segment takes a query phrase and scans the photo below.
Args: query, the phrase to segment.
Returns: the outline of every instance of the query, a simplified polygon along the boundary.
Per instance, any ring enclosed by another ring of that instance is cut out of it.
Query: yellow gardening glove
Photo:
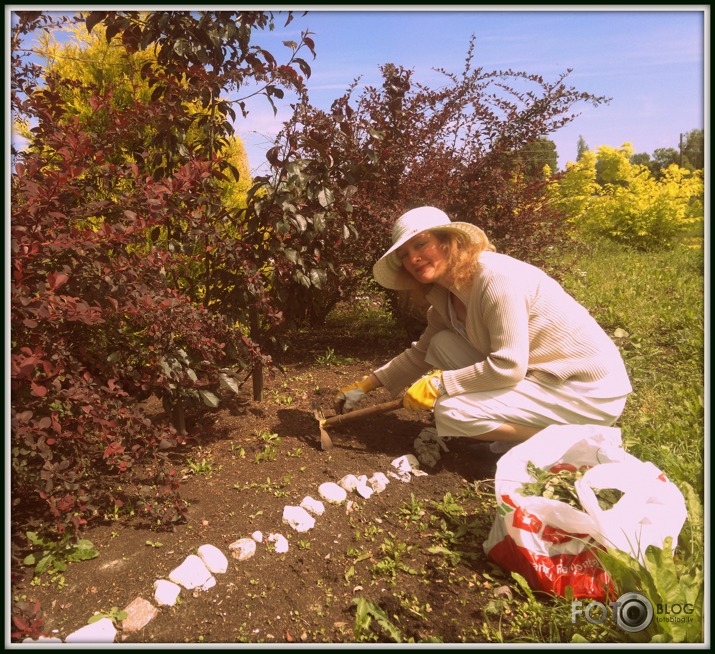
[[[336,413],[340,414],[353,410],[356,404],[363,400],[369,392],[371,392],[375,387],[369,376],[365,376],[359,381],[340,389],[335,398],[334,405]]]
[[[405,395],[403,404],[405,408],[412,411],[431,410],[434,406],[436,399],[447,392],[442,379],[442,371],[434,371],[424,376],[410,387]]]

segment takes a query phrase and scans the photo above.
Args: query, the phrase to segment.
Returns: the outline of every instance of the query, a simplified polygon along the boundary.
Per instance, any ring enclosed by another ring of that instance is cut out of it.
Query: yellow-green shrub
[[[558,184],[552,187],[556,202],[567,211],[575,227],[587,236],[604,237],[644,250],[669,245],[702,217],[693,215],[693,206],[697,206],[704,192],[702,171],[691,172],[676,165],[667,168],[660,179],[655,180],[646,166],[630,163],[630,143],[617,150],[606,146],[598,148],[596,158],[585,156],[578,162],[570,165]],[[596,183],[598,169],[603,184]]]

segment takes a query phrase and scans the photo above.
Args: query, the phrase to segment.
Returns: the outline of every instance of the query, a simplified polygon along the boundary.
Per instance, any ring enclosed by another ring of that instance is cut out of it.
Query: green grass
[[[651,461],[666,472],[675,483],[689,483],[703,496],[704,393],[704,262],[702,249],[681,246],[661,252],[637,252],[603,242],[583,254],[562,283],[569,292],[586,307],[612,338],[619,328],[629,335],[618,340],[634,390],[619,423],[626,448],[637,457]]]

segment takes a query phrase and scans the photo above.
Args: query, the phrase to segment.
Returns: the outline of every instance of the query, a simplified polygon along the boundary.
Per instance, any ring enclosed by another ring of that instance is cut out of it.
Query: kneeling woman
[[[421,207],[404,213],[393,226],[393,244],[373,268],[374,278],[387,289],[420,291],[429,305],[426,328],[419,339],[399,355],[359,381],[341,389],[336,396],[336,410],[349,411],[371,391],[384,385],[394,396],[409,386],[404,401],[405,408],[416,411],[433,409],[438,439],[450,437],[467,437],[509,445],[523,441],[545,427],[556,424],[597,424],[610,426],[620,417],[632,388],[622,359],[615,344],[587,311],[554,280],[538,268],[496,251],[482,230],[470,223],[451,221],[445,213],[435,207]],[[436,431],[428,429],[414,443],[418,455]]]

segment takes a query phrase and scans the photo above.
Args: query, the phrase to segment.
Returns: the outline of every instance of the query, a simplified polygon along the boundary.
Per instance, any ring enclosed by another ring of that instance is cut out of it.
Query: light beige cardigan
[[[503,254],[487,251],[480,255],[480,271],[475,275],[471,288],[455,293],[466,305],[467,313],[465,324],[468,340],[484,358],[473,365],[458,370],[444,371],[443,380],[449,395],[514,386],[527,376],[542,384],[554,386],[567,380],[584,383],[587,396],[602,398],[622,397],[632,389],[619,349],[590,314],[553,279],[536,267]],[[427,295],[430,306],[427,326],[421,337],[402,353],[374,372],[392,394],[398,393],[430,369],[424,358],[431,339],[440,330],[456,331],[449,320],[448,306],[450,291],[436,284]]]

